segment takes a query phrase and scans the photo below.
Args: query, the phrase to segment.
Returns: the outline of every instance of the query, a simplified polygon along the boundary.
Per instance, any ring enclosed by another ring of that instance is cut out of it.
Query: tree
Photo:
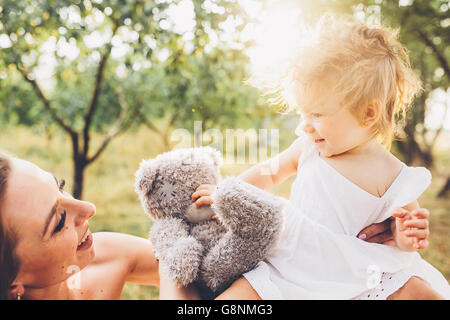
[[[200,0],[156,1],[144,0],[110,1],[88,0],[81,1],[29,0],[20,1],[3,0],[0,5],[0,43],[2,47],[0,69],[0,87],[5,89],[0,96],[4,110],[3,117],[14,117],[18,123],[30,125],[39,122],[58,126],[70,139],[74,167],[73,196],[81,199],[85,169],[97,160],[114,138],[142,122],[159,131],[152,120],[168,115],[172,117],[169,125],[188,119],[194,109],[212,114],[218,110],[226,111],[223,105],[213,105],[226,95],[228,88],[220,93],[217,86],[211,86],[211,96],[217,95],[215,101],[206,101],[203,92],[209,85],[220,78],[211,72],[220,68],[209,63],[222,63],[222,57],[228,55],[226,48],[213,48],[211,55],[203,52],[209,41],[209,35],[212,31],[221,32],[220,24],[230,16],[241,15],[235,2],[222,0],[212,2]],[[192,31],[179,31],[169,12],[179,10],[185,15],[192,10],[193,20]],[[221,81],[235,84],[241,80],[229,81],[246,66],[242,63],[229,66]],[[100,132],[104,139],[95,150],[92,146],[92,132]],[[194,50],[188,54],[185,46],[189,42],[193,43]],[[46,59],[52,65],[45,73],[42,67]],[[190,42],[182,37],[189,32],[192,36]],[[29,93],[30,88],[38,99],[31,99]],[[202,73],[207,73],[206,78],[202,80]],[[232,63],[230,55],[226,63]],[[190,71],[192,80],[186,76]],[[164,136],[167,141],[167,129]]]

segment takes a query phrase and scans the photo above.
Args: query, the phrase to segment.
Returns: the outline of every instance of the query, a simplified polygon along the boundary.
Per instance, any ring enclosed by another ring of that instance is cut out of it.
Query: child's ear
[[[379,101],[375,100],[369,103],[366,109],[366,111],[364,115],[363,125],[367,127],[369,127],[375,124],[379,119],[381,115],[382,108],[382,104]]]
[[[205,147],[203,147],[203,151],[213,160],[213,163],[215,167],[219,168],[223,165],[223,161],[222,154],[217,150],[211,147],[207,146]]]

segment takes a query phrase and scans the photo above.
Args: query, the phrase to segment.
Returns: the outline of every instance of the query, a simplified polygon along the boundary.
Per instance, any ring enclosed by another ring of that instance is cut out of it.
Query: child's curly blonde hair
[[[422,90],[421,80],[412,70],[406,49],[397,40],[398,30],[394,30],[380,26],[369,26],[365,24],[327,15],[321,18],[314,29],[309,30],[285,78],[289,78],[290,87],[294,90],[301,90],[301,105],[306,104],[309,108],[327,98],[338,98],[342,105],[348,108],[362,124],[369,104],[373,102],[380,103],[382,107],[381,117],[374,127],[374,136],[389,149],[392,141],[398,131],[402,126],[406,111],[416,95]]]

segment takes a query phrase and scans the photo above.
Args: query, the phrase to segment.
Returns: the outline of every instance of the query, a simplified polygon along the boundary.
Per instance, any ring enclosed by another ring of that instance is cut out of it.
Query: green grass
[[[90,223],[92,231],[110,231],[130,234],[146,238],[151,224],[150,219],[144,214],[134,190],[134,174],[142,159],[153,157],[163,151],[160,138],[145,128],[119,137],[113,141],[99,159],[89,167],[86,172],[83,198],[95,204],[97,208],[97,214],[92,218]],[[60,133],[49,134],[43,131],[33,130],[26,128],[3,128],[0,137],[0,148],[8,151],[21,158],[28,160],[53,173],[57,177],[66,179],[67,190],[71,191],[72,183],[72,168],[70,143],[66,136]],[[430,221],[431,225],[430,246],[421,253],[424,258],[440,270],[446,278],[450,280],[450,246],[448,234],[450,230],[450,202],[448,198],[438,200],[435,196],[444,182],[444,176],[450,174],[450,156],[446,150],[439,152],[439,164],[433,172],[433,181],[431,186],[419,200],[422,205],[430,210],[431,214]],[[127,284],[124,289],[121,299],[157,299],[159,290],[155,287]],[[294,176],[270,191],[276,194],[288,198]],[[221,170],[224,176],[237,175],[246,169],[248,165],[227,165]],[[94,148],[102,141],[99,137],[95,137],[92,143]]]

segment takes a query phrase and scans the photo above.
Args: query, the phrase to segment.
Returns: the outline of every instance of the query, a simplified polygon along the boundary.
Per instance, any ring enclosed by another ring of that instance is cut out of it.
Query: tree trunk
[[[441,190],[438,194],[439,199],[440,198],[443,198],[447,196],[450,191],[450,177],[449,175],[445,184]]]
[[[83,187],[84,175],[84,171],[86,167],[87,166],[83,156],[78,155],[74,155],[74,176],[73,193],[73,197],[77,199],[81,199],[82,195]]]
[[[170,151],[171,147],[171,143],[169,141],[169,134],[167,130],[166,132],[165,132],[160,136],[162,136],[164,152]]]
[[[398,150],[404,157],[404,162],[408,165],[412,165],[416,159],[419,159],[420,163],[429,168],[433,165],[434,160],[431,148],[427,149],[422,149],[419,144],[416,140],[415,135],[415,124],[408,124],[404,130],[407,135],[407,139],[404,141],[397,141]]]

